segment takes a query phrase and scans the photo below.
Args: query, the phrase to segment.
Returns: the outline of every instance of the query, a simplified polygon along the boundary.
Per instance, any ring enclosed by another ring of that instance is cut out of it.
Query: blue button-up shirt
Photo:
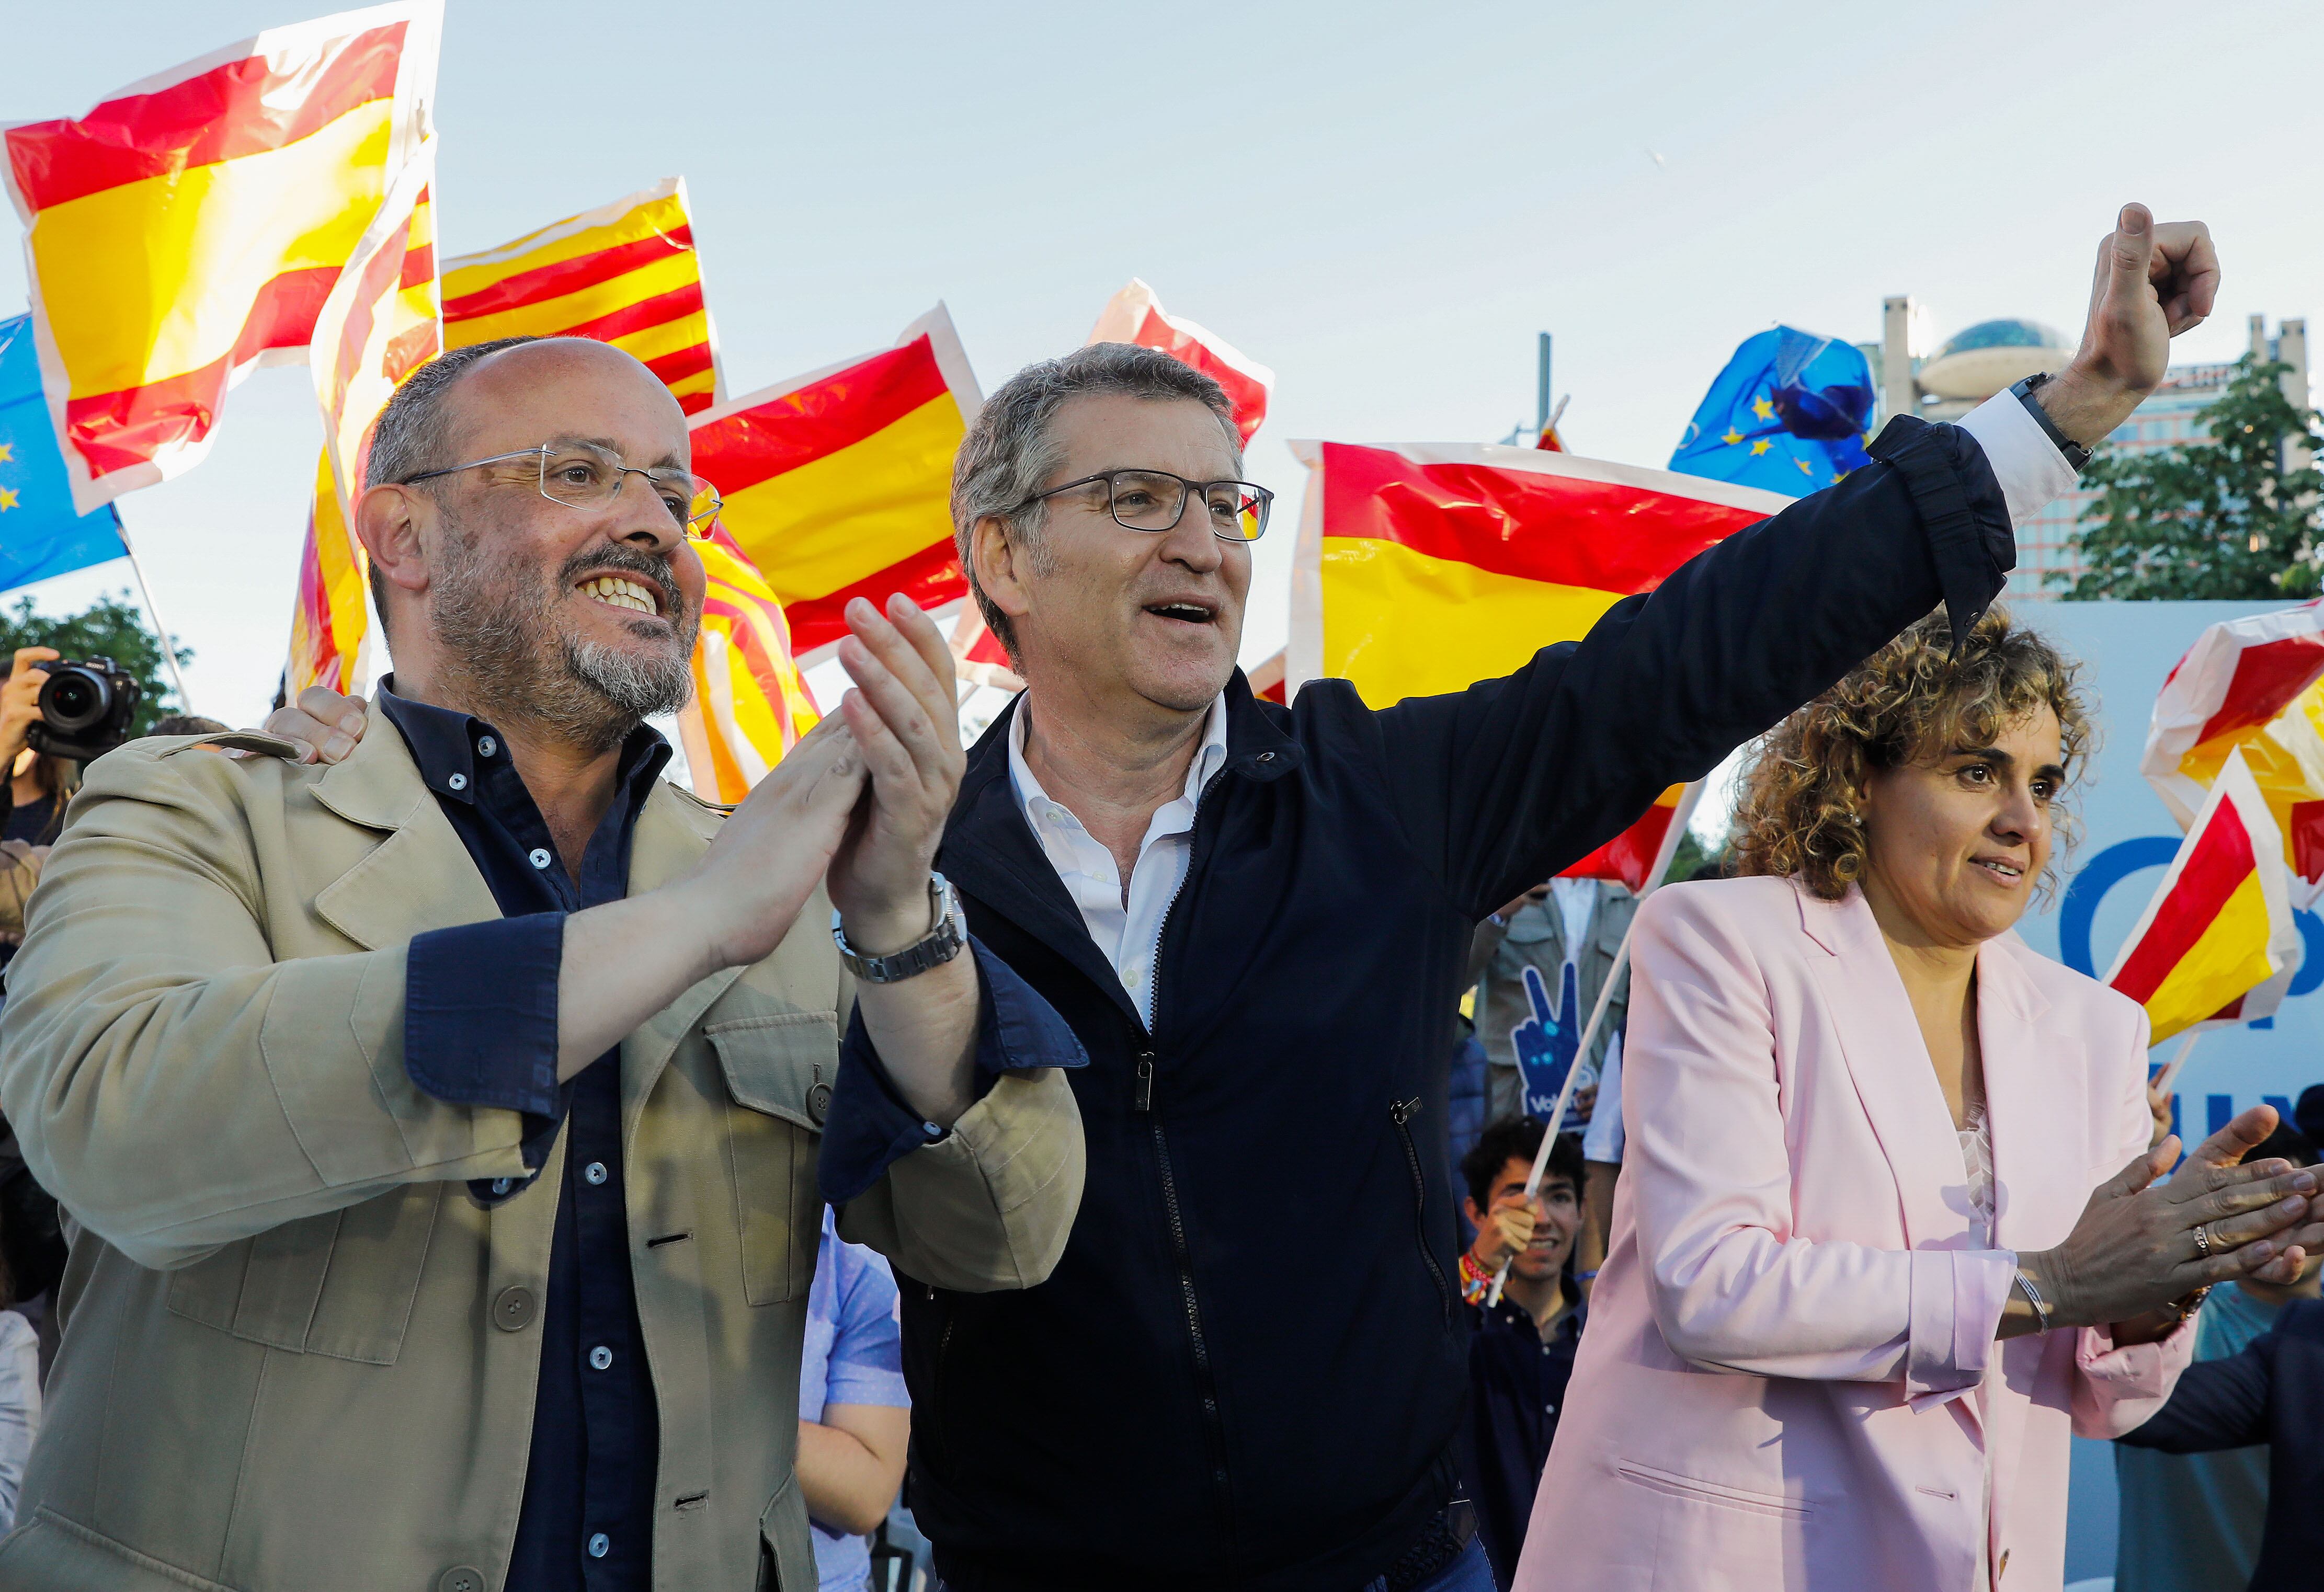
[[[469,1194],[488,1206],[528,1194],[560,1130],[569,1131],[540,1325],[544,1341],[523,1496],[507,1592],[622,1592],[650,1586],[659,1417],[638,1321],[623,1194],[618,1046],[560,1085],[557,1078],[558,980],[566,915],[626,897],[633,825],[671,751],[657,732],[641,726],[622,746],[613,802],[586,847],[577,880],[569,873],[497,730],[481,719],[394,695],[392,676],[378,692],[380,710],[395,727],[503,911],[503,918],[419,934],[408,948],[404,1050],[407,1072],[418,1088],[448,1103],[516,1110],[526,1121],[521,1151],[530,1176],[470,1183]],[[826,1186],[844,1201],[870,1187],[894,1160],[945,1135],[904,1103],[872,1044],[859,1011],[851,1021],[818,1163]],[[1054,1009],[973,940],[982,991],[975,1065],[981,1091],[1006,1071],[1086,1064],[1086,1054]]]

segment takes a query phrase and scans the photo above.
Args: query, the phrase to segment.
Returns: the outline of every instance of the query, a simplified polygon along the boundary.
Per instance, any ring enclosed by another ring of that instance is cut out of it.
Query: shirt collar
[[[475,716],[397,695],[392,674],[379,682],[376,690],[377,707],[402,736],[427,786],[440,797],[475,805],[478,759],[508,768],[505,741],[492,724]],[[659,732],[642,722],[624,739],[616,779],[633,803],[639,802],[670,759],[671,750]]]
[[[1223,694],[1215,698],[1207,714],[1203,741],[1191,763],[1180,799],[1194,806],[1209,780],[1228,757],[1226,701]],[[1029,822],[1037,819],[1044,805],[1058,805],[1045,792],[1025,759],[1024,751],[1028,722],[1026,702],[1020,701],[1011,717],[1007,741],[1010,773],[1013,790]]]

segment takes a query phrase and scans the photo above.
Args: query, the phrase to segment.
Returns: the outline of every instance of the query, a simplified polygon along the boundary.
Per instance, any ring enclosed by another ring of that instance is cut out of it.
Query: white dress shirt
[[[2001,486],[2013,525],[2023,527],[2050,503],[2075,489],[2079,476],[2039,423],[2013,392],[2003,391],[1956,422],[1978,440]]]
[[[1182,795],[1157,810],[1143,838],[1125,899],[1115,859],[1071,811],[1047,796],[1023,758],[1028,720],[1021,704],[1011,723],[1008,745],[1012,789],[1039,844],[1074,900],[1092,940],[1111,965],[1150,1032],[1154,1022],[1154,967],[1164,922],[1190,867],[1192,833],[1200,793],[1227,759],[1226,712],[1222,694],[1208,713],[1203,741],[1192,761]]]

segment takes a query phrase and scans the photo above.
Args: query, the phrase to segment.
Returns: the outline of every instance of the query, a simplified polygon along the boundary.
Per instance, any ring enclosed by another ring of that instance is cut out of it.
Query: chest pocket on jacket
[[[412,1310],[446,1185],[416,1184],[337,1211],[296,1220],[236,1243],[171,1275],[166,1304],[171,1312],[242,1339],[290,1351],[381,1365],[395,1363]]]
[[[706,1026],[703,1032],[716,1051],[734,1108],[727,1112],[728,1148],[741,1240],[745,1298],[754,1307],[805,1297],[811,1284],[820,1234],[821,1201],[815,1177],[817,1146],[837,1072],[838,1044],[835,1012],[788,1012],[736,1018]]]

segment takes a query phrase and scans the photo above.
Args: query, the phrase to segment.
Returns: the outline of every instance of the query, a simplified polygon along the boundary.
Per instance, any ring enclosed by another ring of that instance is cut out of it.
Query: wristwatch
[[[833,912],[832,934],[844,966],[859,980],[872,984],[895,984],[947,962],[958,955],[967,942],[968,933],[964,916],[954,889],[941,872],[930,871],[929,895],[935,924],[928,934],[917,943],[888,956],[865,956],[851,947],[844,936],[840,912]]]
[[[2024,407],[2060,451],[2070,466],[2078,474],[2085,468],[2093,456],[2093,449],[2068,439],[2034,395],[2037,389],[2053,379],[2052,373],[2044,372],[2034,374],[2018,382],[2008,390]]]

